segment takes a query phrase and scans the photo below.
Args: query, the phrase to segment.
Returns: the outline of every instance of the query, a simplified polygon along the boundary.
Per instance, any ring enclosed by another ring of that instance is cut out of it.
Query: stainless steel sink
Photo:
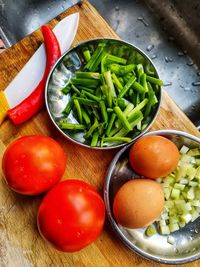
[[[200,33],[199,29],[200,25],[199,15],[200,9],[200,4],[199,0],[186,1],[170,0],[145,0],[145,2],[141,0],[90,0],[121,38],[132,43],[145,51],[153,60],[159,71],[160,75],[164,81],[164,87],[177,104],[187,115],[194,123],[198,127],[200,127],[200,73],[197,67],[197,63],[200,68]],[[7,46],[10,46],[48,21],[78,1],[79,0],[58,0],[54,1],[50,0],[20,0],[16,1],[10,0],[0,0],[0,36],[2,36]]]
[[[15,1],[11,0],[0,0],[0,35],[3,39],[6,46],[8,47],[15,43],[27,35],[39,28],[41,25],[46,23],[61,13],[68,8],[76,4],[82,0],[41,0],[19,0]]]

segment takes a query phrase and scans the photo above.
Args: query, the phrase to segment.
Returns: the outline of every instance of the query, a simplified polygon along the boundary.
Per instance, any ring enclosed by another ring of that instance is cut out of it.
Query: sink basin
[[[99,11],[121,38],[137,46],[148,54],[155,64],[164,83],[164,87],[171,97],[193,122],[199,129],[200,125],[200,73],[196,64],[200,64],[200,48],[198,44],[199,37],[199,22],[198,15],[200,11],[200,5],[198,0],[189,1],[161,0],[163,1],[151,0],[142,1],[136,0],[104,0],[100,1],[96,0],[91,0],[91,2]],[[59,0],[55,1],[47,0],[42,1],[38,0],[20,0],[16,1],[8,0],[0,0],[0,35],[4,40],[7,48],[22,38],[53,18],[66,9],[80,1],[76,0]]]
[[[0,36],[2,37],[5,44],[8,47],[12,45],[21,39],[25,36],[31,33],[37,29],[42,25],[46,23],[61,13],[68,8],[80,2],[80,0],[58,0],[54,1],[48,0],[19,0],[15,1],[11,0],[0,0]]]

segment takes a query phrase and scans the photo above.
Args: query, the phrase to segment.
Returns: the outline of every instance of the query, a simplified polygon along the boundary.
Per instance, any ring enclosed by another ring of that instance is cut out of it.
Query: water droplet
[[[178,56],[184,56],[184,52],[180,51],[178,52]]]
[[[149,23],[144,19],[145,18],[140,16],[136,19],[139,21],[141,21],[144,25],[144,26],[148,27],[149,25]]]
[[[192,85],[195,86],[200,86],[200,81],[196,81],[198,82],[192,82]]]
[[[194,232],[197,233],[199,233],[197,228],[196,230],[195,228]]]
[[[151,59],[153,59],[157,58],[157,55],[155,54],[154,53],[151,57]]]
[[[174,61],[173,60],[173,58],[165,56],[165,61],[166,63]]]
[[[151,51],[154,47],[154,46],[155,45],[152,44],[148,45],[146,49],[147,51]]]
[[[163,86],[171,86],[172,84],[172,82],[164,82]]]
[[[200,71],[199,72],[198,70],[197,75],[200,76]]]
[[[65,6],[63,5],[61,6],[62,10],[65,10]]]
[[[190,60],[186,63],[188,66],[193,66],[194,64],[193,60],[192,59],[188,59]]]
[[[120,10],[119,6],[115,6],[115,10],[118,11]]]
[[[190,91],[190,87],[181,87],[184,88],[184,91]]]
[[[192,105],[192,110],[195,111],[196,110],[196,106],[194,105]]]
[[[169,58],[167,57],[165,57],[165,61],[168,63],[169,62]]]

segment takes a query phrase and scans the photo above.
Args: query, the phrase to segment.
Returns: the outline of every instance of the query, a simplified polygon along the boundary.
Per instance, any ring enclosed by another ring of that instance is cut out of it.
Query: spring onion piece
[[[146,90],[141,84],[136,81],[135,81],[133,85],[134,88],[140,93],[144,93]]]
[[[83,119],[85,121],[86,125],[90,125],[91,123],[91,122],[90,118],[85,110],[86,109],[84,109],[81,107]]]
[[[108,121],[108,115],[106,109],[105,103],[102,99],[102,101],[100,101],[100,106],[102,117],[104,122],[107,123]]]
[[[85,105],[92,106],[96,106],[97,104],[97,102],[92,100],[80,97],[75,97],[75,99],[79,100],[79,103]]]
[[[113,82],[116,87],[119,93],[123,88],[123,86],[118,78],[115,73],[111,73],[113,74],[111,75],[113,80]]]
[[[83,49],[83,55],[86,62],[88,62],[90,60],[91,56],[89,49],[85,49],[84,51]]]
[[[146,77],[147,81],[151,82],[152,83],[157,85],[162,86],[163,84],[162,80],[158,79],[154,77],[149,76],[147,75]]]
[[[124,116],[127,117],[129,113],[133,110],[134,106],[132,103],[129,103],[126,107],[124,111],[123,112]],[[119,119],[115,122],[115,125],[118,129],[121,125],[121,123]]]
[[[79,85],[93,88],[96,88],[97,85],[98,87],[99,81],[95,79],[83,78],[71,78],[71,83],[75,85]]]
[[[120,98],[122,98],[127,92],[133,84],[135,84],[136,77],[134,76],[132,76],[128,81],[120,92],[118,96]]]
[[[110,55],[107,55],[106,60],[108,62],[112,62],[121,64],[125,65],[127,62],[127,60],[121,57],[119,57],[112,55],[108,54]]]
[[[109,93],[110,93],[112,97],[116,97],[116,94],[114,86],[111,75],[111,73],[112,72],[108,71],[103,74],[107,85],[109,89]]]
[[[115,108],[114,106],[114,110],[117,116],[121,123],[124,127],[126,130],[131,131],[132,129],[132,128],[127,119],[124,115],[120,108],[121,107],[116,106]]]
[[[85,129],[85,125],[81,124],[75,124],[63,122],[62,121],[59,123],[59,127],[62,129],[69,130],[81,130]]]
[[[78,78],[91,79],[95,79],[99,80],[100,78],[100,73],[92,72],[76,72],[76,77]]]
[[[92,134],[98,126],[99,124],[97,118],[96,120],[96,116],[93,124],[89,129],[87,133],[86,133],[84,137],[86,138],[84,139],[86,139],[92,136]]]
[[[112,113],[111,117],[106,130],[106,135],[109,136],[110,135],[110,131],[111,131],[113,125],[116,118],[116,114],[114,113]]]
[[[134,71],[135,67],[135,66],[136,65],[132,64],[129,65],[123,66],[116,64],[111,64],[110,67],[111,72],[115,73],[116,75],[123,76],[133,71]]]
[[[98,102],[99,100],[100,102],[100,98],[91,93],[88,92],[84,90],[82,90],[83,94],[88,97],[88,98]]]
[[[97,48],[92,55],[90,59],[87,63],[84,68],[86,71],[86,69],[90,71],[93,71],[94,67],[95,64],[97,60],[101,55],[103,52],[105,45],[105,43],[100,43]]]
[[[97,146],[97,145],[99,134],[97,130],[96,133],[95,131],[92,137],[91,146],[93,147]]]
[[[71,97],[68,103],[63,112],[63,114],[64,112],[66,116],[68,116],[72,109],[74,102],[73,103],[73,98]]]
[[[83,120],[82,119],[82,113],[80,105],[78,100],[76,99],[74,99],[74,104],[78,115],[78,119],[81,125],[82,123]]]
[[[144,108],[144,106],[148,103],[148,99],[146,97],[144,100],[131,111],[128,116],[128,120],[132,120],[131,119],[135,114],[136,113]]]
[[[73,91],[79,95],[81,94],[81,93],[77,87],[75,87],[72,83],[71,87]]]
[[[127,142],[127,143],[131,142],[132,139],[128,137],[124,137],[116,136],[114,137],[104,137],[104,142],[116,142],[114,141]]]

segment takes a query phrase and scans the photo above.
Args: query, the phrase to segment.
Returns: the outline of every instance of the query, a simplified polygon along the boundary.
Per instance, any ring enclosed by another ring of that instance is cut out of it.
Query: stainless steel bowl
[[[190,223],[183,228],[169,235],[174,237],[175,241],[174,245],[170,245],[167,241],[167,237],[157,234],[149,238],[145,237],[143,228],[131,230],[123,228],[117,224],[113,216],[112,209],[113,199],[115,194],[122,185],[129,180],[138,175],[130,168],[128,161],[128,155],[130,148],[130,144],[120,150],[116,155],[111,163],[106,176],[104,188],[104,197],[109,221],[115,232],[124,244],[133,251],[146,258],[160,263],[173,264],[180,264],[189,262],[200,259],[200,218],[196,219],[195,221]],[[187,133],[174,130],[161,130],[148,133],[144,135],[163,135],[171,140],[180,148],[183,144],[191,148],[195,147],[200,148],[200,139]]]
[[[45,94],[45,99],[47,110],[52,121],[56,128],[67,138],[73,142],[77,144],[95,149],[109,149],[118,148],[125,145],[125,143],[117,144],[111,144],[110,146],[102,147],[92,147],[86,144],[83,137],[84,133],[79,133],[73,134],[73,132],[68,131],[60,129],[58,125],[59,121],[63,118],[63,111],[69,101],[70,97],[69,95],[63,95],[61,91],[66,85],[74,74],[77,71],[82,68],[83,60],[80,55],[80,51],[87,45],[96,45],[100,42],[107,42],[111,46],[115,46],[124,45],[133,50],[136,51],[137,55],[142,55],[146,63],[153,69],[155,73],[157,78],[159,78],[158,73],[153,63],[149,57],[145,53],[135,46],[131,44],[124,41],[115,39],[107,38],[97,38],[84,42],[80,43],[76,46],[64,53],[56,63],[52,69],[48,77],[46,85]],[[151,126],[155,119],[160,107],[161,97],[161,88],[159,87],[158,95],[157,95],[159,103],[148,125],[143,131],[138,133],[133,136],[132,141],[144,134]],[[76,122],[76,120],[72,114],[70,116],[71,123]],[[64,66],[63,61],[67,62],[67,68]]]

